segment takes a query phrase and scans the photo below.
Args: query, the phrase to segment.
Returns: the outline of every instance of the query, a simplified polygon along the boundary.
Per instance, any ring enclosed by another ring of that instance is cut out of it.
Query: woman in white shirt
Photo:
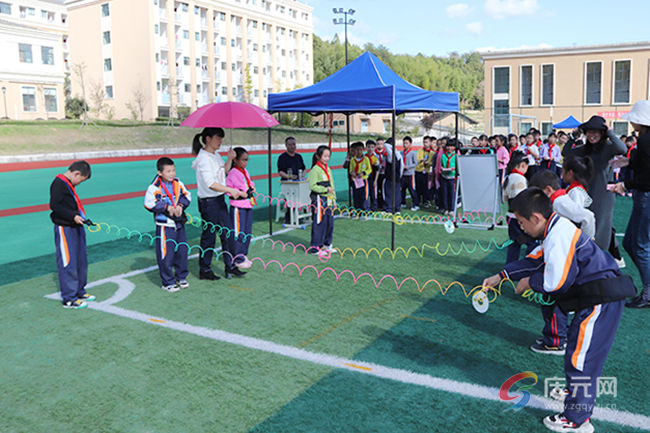
[[[234,150],[229,150],[226,163],[217,152],[220,148],[224,135],[223,128],[205,128],[193,138],[192,150],[197,156],[191,167],[196,171],[198,191],[197,190],[199,211],[203,220],[210,224],[204,224],[200,244],[203,253],[199,259],[199,278],[203,280],[217,280],[221,278],[214,274],[211,268],[217,230],[221,239],[222,251],[225,264],[225,276],[228,280],[232,275],[239,276],[246,274],[233,264],[232,256],[234,237],[232,233],[232,222],[225,199],[225,194],[229,194],[233,198],[239,198],[247,194],[226,186],[226,174],[230,170],[235,154]]]

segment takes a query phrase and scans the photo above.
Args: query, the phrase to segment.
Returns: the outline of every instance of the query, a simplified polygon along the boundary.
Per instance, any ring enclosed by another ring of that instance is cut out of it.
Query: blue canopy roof
[[[393,112],[421,112],[434,111],[455,112],[459,111],[459,96],[457,92],[442,92],[425,90],[407,82],[389,68],[371,52],[365,52],[356,59],[330,76],[311,86],[283,93],[268,94],[268,111],[277,112]]]
[[[562,121],[553,125],[554,128],[565,129],[572,129],[576,128],[581,125],[582,122],[581,122],[574,117],[574,116],[571,115]]]

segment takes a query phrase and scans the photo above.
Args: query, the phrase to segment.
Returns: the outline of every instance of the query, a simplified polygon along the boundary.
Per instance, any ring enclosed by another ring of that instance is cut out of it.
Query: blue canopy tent
[[[395,147],[395,119],[397,114],[408,112],[432,112],[436,111],[456,113],[456,139],[458,131],[459,94],[455,92],[442,92],[425,90],[406,81],[394,72],[372,53],[366,52],[330,76],[313,85],[304,88],[282,93],[268,94],[268,112],[307,112],[312,114],[327,113],[346,113],[348,149],[350,144],[349,115],[353,113],[392,113],[392,136]],[[395,179],[395,152],[393,152],[393,169],[392,178]],[[394,250],[394,222],[392,228],[391,245]],[[395,209],[395,189],[393,192],[392,209]],[[269,146],[269,173],[271,163]],[[392,182],[394,189],[396,182]]]
[[[581,122],[571,115],[570,114],[567,118],[560,122],[552,125],[554,128],[563,129],[572,129],[576,128],[581,125],[582,122]]]

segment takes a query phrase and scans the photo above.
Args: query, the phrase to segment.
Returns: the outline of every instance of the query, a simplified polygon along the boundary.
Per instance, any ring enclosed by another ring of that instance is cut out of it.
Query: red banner
[[[624,114],[628,113],[630,111],[604,111],[602,112],[598,112],[597,115],[602,117],[606,119],[617,119],[621,118]]]

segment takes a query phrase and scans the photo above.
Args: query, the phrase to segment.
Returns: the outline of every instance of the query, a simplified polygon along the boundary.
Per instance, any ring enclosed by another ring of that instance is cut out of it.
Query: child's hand
[[[177,217],[181,217],[183,212],[183,209],[181,205],[177,205],[175,208],[176,212],[177,213],[175,213]]]
[[[527,277],[520,280],[515,289],[515,294],[519,295],[520,294],[527,290],[532,290],[529,283],[529,277]]]
[[[234,160],[236,158],[236,154],[234,150],[232,148],[228,151],[227,155],[227,159],[230,160]]]
[[[496,274],[492,276],[487,278],[483,281],[483,291],[487,291],[490,288],[497,288],[502,279],[501,275],[500,274]]]
[[[84,219],[79,215],[75,215],[74,217],[74,221],[76,224],[83,225],[84,223]]]
[[[175,209],[172,205],[168,205],[166,209],[168,214],[173,216],[174,214],[175,216]]]

